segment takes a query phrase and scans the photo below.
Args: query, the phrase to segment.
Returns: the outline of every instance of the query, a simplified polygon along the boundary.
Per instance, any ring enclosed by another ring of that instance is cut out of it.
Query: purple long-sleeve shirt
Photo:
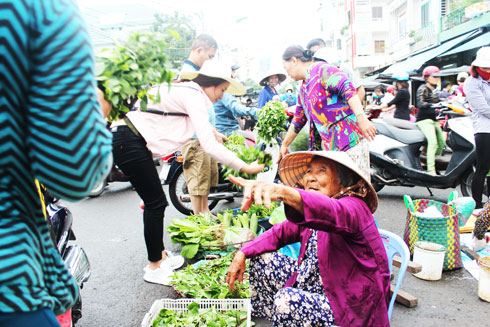
[[[307,243],[314,229],[318,230],[318,249],[319,267],[326,294],[330,302],[334,314],[336,325],[343,326],[390,326],[387,311],[389,303],[390,274],[386,252],[370,210],[362,200],[352,197],[345,197],[337,200],[315,192],[299,190],[305,211],[301,213],[288,206],[285,207],[287,220],[264,233],[241,249],[247,258],[277,250],[285,245],[301,241],[299,264],[303,260]],[[296,281],[296,273],[286,283],[285,287],[292,287]]]

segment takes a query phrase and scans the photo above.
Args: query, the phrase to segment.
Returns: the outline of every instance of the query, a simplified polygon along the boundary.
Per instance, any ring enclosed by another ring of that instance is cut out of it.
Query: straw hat
[[[286,78],[286,75],[278,70],[271,69],[266,73],[262,79],[259,84],[262,86],[266,86],[269,78],[270,77],[274,75],[277,75],[279,80],[279,83],[284,82]]]
[[[231,77],[230,74],[229,67],[224,65],[220,63],[216,60],[207,60],[203,65],[200,71],[192,71],[182,72],[180,78],[184,80],[192,80],[200,75],[209,77],[222,79],[230,83],[228,87],[225,92],[235,95],[242,95],[246,93],[245,87],[239,82]]]
[[[471,65],[479,67],[490,68],[490,46],[480,48],[477,52],[476,59],[473,61]]]
[[[376,210],[378,205],[378,199],[375,191],[368,179],[363,172],[352,160],[345,152],[335,151],[301,151],[289,154],[282,159],[280,163],[279,170],[280,178],[284,184],[292,187],[296,187],[302,184],[302,180],[307,170],[307,166],[315,156],[323,157],[333,161],[345,167],[358,176],[364,181],[368,188],[367,195],[364,200],[373,214]]]

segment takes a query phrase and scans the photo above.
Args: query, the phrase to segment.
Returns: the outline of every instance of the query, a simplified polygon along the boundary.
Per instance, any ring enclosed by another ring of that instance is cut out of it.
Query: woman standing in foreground
[[[366,139],[370,140],[374,138],[376,130],[367,118],[354,87],[341,70],[325,62],[313,62],[313,53],[309,50],[305,50],[299,45],[287,47],[283,55],[283,64],[289,76],[296,81],[303,80],[300,90],[295,114],[290,128],[281,146],[280,159],[289,152],[288,147],[309,120],[310,134],[309,150],[330,150],[347,152],[369,179],[369,151]]]
[[[256,174],[265,167],[256,163],[248,165],[218,142],[212,126],[209,121],[208,109],[212,107],[212,103],[220,99],[225,91],[234,94],[242,94],[246,91],[241,84],[229,77],[229,70],[225,74],[213,61],[207,61],[199,72],[186,72],[181,74],[181,79],[190,81],[172,84],[170,88],[163,85],[160,89],[161,103],[149,103],[147,111],[130,111],[125,118],[112,124],[114,161],[129,179],[144,203],[144,232],[149,264],[145,269],[144,280],[148,282],[168,285],[170,275],[185,262],[181,256],[168,256],[168,252],[164,250],[163,237],[164,226],[163,221],[165,208],[168,204],[154,163],[152,158],[168,155],[178,150],[196,134],[204,151],[223,164],[250,174]]]
[[[464,82],[464,92],[472,110],[473,126],[473,131],[475,135],[475,139],[477,163],[476,171],[472,181],[472,196],[476,204],[476,208],[483,208],[482,198],[485,176],[489,173],[490,167],[490,77],[490,47],[486,46],[478,50],[476,58],[473,62],[470,71],[471,76]],[[490,188],[490,178],[487,176],[487,187]]]

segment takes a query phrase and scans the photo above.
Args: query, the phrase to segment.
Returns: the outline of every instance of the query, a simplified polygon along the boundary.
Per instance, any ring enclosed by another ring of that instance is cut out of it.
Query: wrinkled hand
[[[472,240],[473,238],[473,250],[475,251],[479,251],[486,247],[490,241],[490,237],[489,236],[485,236],[482,240],[477,239],[473,234]]]
[[[281,145],[280,150],[279,156],[277,162],[276,162],[277,164],[280,163],[281,159],[286,156],[289,152],[289,148],[290,147],[286,146]]]
[[[374,138],[376,134],[376,129],[371,122],[367,119],[366,115],[360,115],[358,118],[358,123],[361,130],[364,136],[370,141],[374,140]]]
[[[235,177],[230,175],[229,178],[231,182],[239,186],[243,187],[243,198],[241,208],[242,211],[246,211],[250,207],[252,203],[259,205],[264,205],[268,210],[271,206],[272,202],[277,200],[281,198],[281,185],[254,180],[247,180],[239,177]]]
[[[259,173],[262,172],[265,167],[265,163],[260,164],[259,165],[258,160],[257,160],[250,164],[247,164],[241,168],[241,171],[250,175],[254,175]]]
[[[243,278],[246,267],[245,260],[246,262],[246,258],[244,253],[240,251],[238,251],[235,255],[233,260],[229,267],[228,272],[226,278],[226,282],[229,286],[230,290],[233,290],[235,282],[237,279],[239,282],[243,282]]]

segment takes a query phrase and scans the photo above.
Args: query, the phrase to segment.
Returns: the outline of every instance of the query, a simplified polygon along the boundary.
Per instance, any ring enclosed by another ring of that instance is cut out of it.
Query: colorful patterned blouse
[[[336,67],[323,62],[319,62],[311,65],[308,70],[306,78],[301,87],[299,94],[298,104],[293,121],[294,130],[297,134],[301,130],[308,120],[310,125],[310,150],[322,150],[322,144],[324,149],[329,150],[346,151],[358,144],[363,138],[361,131],[358,125],[357,120],[352,110],[348,104],[347,101],[357,94],[354,87],[343,72]]]

